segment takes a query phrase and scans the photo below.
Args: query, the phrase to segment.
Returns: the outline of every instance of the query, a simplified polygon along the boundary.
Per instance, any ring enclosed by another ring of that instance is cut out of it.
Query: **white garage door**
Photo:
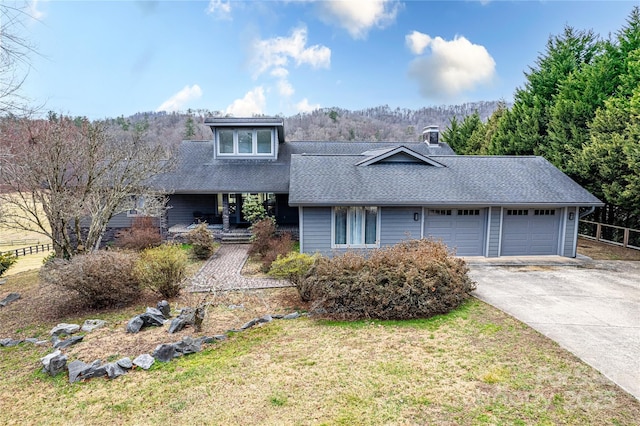
[[[484,251],[486,209],[426,209],[425,233],[425,237],[431,237],[437,240],[441,240],[451,249],[456,249],[456,254],[462,256],[478,256],[483,255]]]
[[[560,209],[509,209],[504,211],[502,231],[502,242],[501,255],[505,256],[510,255],[554,255],[558,253],[558,246],[560,213]]]

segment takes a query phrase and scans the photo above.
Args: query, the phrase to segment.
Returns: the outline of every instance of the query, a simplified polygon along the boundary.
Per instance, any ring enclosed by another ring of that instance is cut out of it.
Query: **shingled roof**
[[[209,194],[226,192],[231,193],[251,193],[260,192],[289,193],[291,155],[302,154],[314,154],[353,155],[368,151],[398,147],[400,143],[366,142],[286,142],[279,145],[278,160],[254,160],[214,159],[214,141],[185,141],[179,146],[177,167],[170,172],[161,175],[154,179],[154,186],[160,189],[176,193]],[[427,156],[436,154],[453,155],[451,148],[446,143],[436,147],[421,143],[406,143],[402,145],[422,155]]]
[[[289,203],[296,206],[315,205],[457,205],[461,206],[518,205],[580,206],[603,205],[600,201],[542,157],[528,156],[509,157],[501,156],[478,156],[432,155],[428,158],[445,167],[439,167],[423,162],[379,162],[362,166],[362,161],[367,155],[308,155],[293,154],[291,164],[291,181],[289,193]]]

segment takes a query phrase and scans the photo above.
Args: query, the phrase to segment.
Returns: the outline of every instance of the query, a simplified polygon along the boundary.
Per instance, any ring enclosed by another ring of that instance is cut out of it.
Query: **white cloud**
[[[289,81],[285,79],[282,79],[277,82],[278,91],[281,96],[285,97],[289,97],[293,95],[295,91],[293,87]]]
[[[421,55],[432,40],[430,36],[426,34],[421,33],[417,31],[413,31],[412,33],[407,35],[405,38],[406,43],[410,50],[416,55]]]
[[[202,96],[202,91],[200,87],[196,84],[192,85],[194,86],[189,87],[188,85],[161,104],[155,111],[178,111],[182,109],[189,102],[193,100],[198,99]]]
[[[333,0],[319,2],[321,10],[320,18],[324,21],[330,24],[335,24],[347,30],[353,38],[358,39],[365,38],[372,27],[384,28],[395,20],[400,4],[397,0]]]
[[[331,50],[325,46],[317,45],[306,47],[307,41],[307,29],[304,27],[300,27],[293,30],[290,37],[278,37],[270,39],[255,41],[253,45],[254,79],[271,68],[282,69],[289,64],[290,59],[294,60],[296,67],[305,64],[309,65],[313,68],[328,68],[330,64]]]
[[[418,57],[409,64],[409,77],[417,81],[421,95],[428,98],[449,99],[466,91],[474,89],[476,86],[490,83],[495,75],[495,62],[484,46],[473,44],[463,36],[456,36],[453,40],[447,41],[439,37],[431,38],[427,35],[423,35],[430,38],[423,50],[430,46],[431,55]],[[427,38],[418,36],[423,42]],[[410,47],[415,47],[420,46],[415,44]]]
[[[299,112],[311,112],[320,108],[320,104],[309,104],[308,100],[309,99],[305,98],[304,99],[296,104],[295,105],[296,110]]]
[[[206,9],[206,14],[213,15],[216,19],[225,20],[231,20],[231,13],[232,9],[230,1],[216,0],[210,0],[208,5]]]
[[[278,91],[280,95],[285,97],[289,97],[293,95],[295,91],[293,87],[287,78],[289,74],[288,70],[282,67],[278,67],[273,69],[270,73],[270,75],[278,79],[277,84]]]
[[[40,0],[32,0],[27,3],[28,5],[28,11],[29,15],[32,19],[37,20],[39,21],[43,19],[45,15],[42,11],[38,9],[39,1]]]
[[[250,117],[256,114],[262,114],[265,108],[266,100],[263,87],[259,86],[246,93],[244,97],[240,99],[236,99],[233,103],[226,108],[226,113],[238,117]]]

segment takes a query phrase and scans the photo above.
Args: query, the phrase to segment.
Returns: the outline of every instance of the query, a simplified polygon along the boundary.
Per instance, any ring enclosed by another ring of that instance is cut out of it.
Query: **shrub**
[[[253,224],[263,219],[267,216],[266,210],[263,204],[260,200],[258,196],[254,195],[249,195],[243,200],[242,209],[242,213],[246,220]]]
[[[177,296],[180,292],[185,275],[188,261],[187,254],[177,245],[167,244],[155,248],[151,248],[142,252],[134,268],[134,275],[140,284],[150,289],[165,298],[171,298]]]
[[[57,259],[48,262],[41,270],[41,277],[44,282],[74,291],[82,297],[89,307],[100,308],[119,306],[125,306],[138,298],[140,294],[140,287],[133,274],[134,266],[138,257],[136,253],[120,251],[101,251],[93,253],[75,256],[69,260]]]
[[[252,244],[248,252],[251,257],[256,258],[262,262],[262,272],[269,272],[272,262],[276,260],[278,256],[284,256],[293,249],[294,244],[290,233],[284,233],[279,236],[276,233],[276,225],[273,218],[268,217],[257,222],[251,226],[252,238]]]
[[[116,234],[115,241],[116,247],[139,251],[152,247],[158,247],[162,242],[162,238],[160,232],[159,227],[154,224],[154,218],[145,216],[143,216],[134,218],[131,228],[120,231]]]
[[[257,256],[260,258],[264,257],[266,253],[268,253],[271,247],[271,241],[276,237],[276,226],[275,221],[271,218],[267,217],[255,223],[251,226],[252,238],[252,244],[249,250],[249,256]]]
[[[331,259],[322,257],[318,259],[300,286],[301,298],[312,301],[313,310],[334,318],[345,319],[374,318],[381,319],[403,319],[427,317],[448,312],[457,307],[468,298],[475,285],[468,276],[468,268],[464,260],[451,256],[444,244],[427,240],[413,240],[400,243],[392,247],[373,251],[366,257],[351,251]]]
[[[297,287],[300,296],[304,301],[309,299],[302,294],[302,289],[301,284],[318,257],[298,252],[290,252],[287,254],[278,256],[276,260],[272,262],[268,274],[271,276],[276,278],[287,279]]]
[[[187,234],[187,241],[191,244],[194,255],[199,259],[207,259],[213,255],[216,247],[215,241],[213,235],[209,230],[206,223],[200,223]]]
[[[17,262],[17,257],[11,253],[3,253],[5,254],[0,253],[0,277],[12,266]]]
[[[274,237],[268,241],[268,248],[265,254],[261,258],[262,264],[261,268],[263,272],[268,272],[270,269],[272,264],[279,256],[283,256],[292,251],[293,247],[293,241],[290,233],[283,233],[282,235]]]

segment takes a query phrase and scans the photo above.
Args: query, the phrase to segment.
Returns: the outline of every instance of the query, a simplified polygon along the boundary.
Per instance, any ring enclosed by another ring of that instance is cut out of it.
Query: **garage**
[[[484,251],[486,214],[486,209],[426,209],[425,226],[424,237],[440,240],[449,247],[456,250],[456,254],[460,256],[480,256],[484,255]]]
[[[558,255],[558,241],[560,218],[560,209],[504,209],[503,214],[502,237],[501,255],[505,256],[514,255]]]

